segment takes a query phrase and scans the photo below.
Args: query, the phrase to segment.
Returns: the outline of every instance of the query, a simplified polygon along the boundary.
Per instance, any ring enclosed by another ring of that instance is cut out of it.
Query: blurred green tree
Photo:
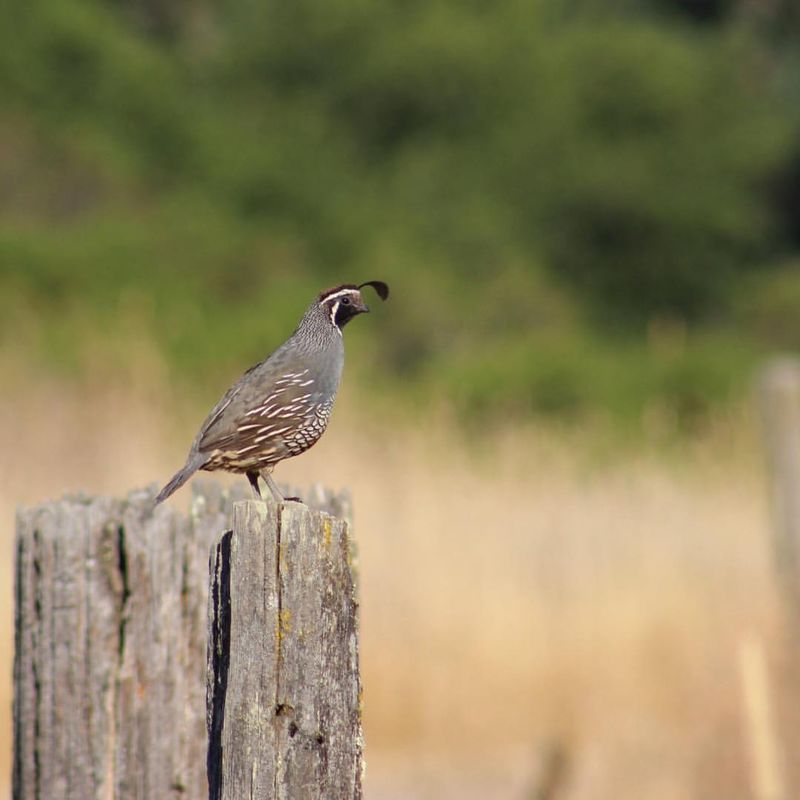
[[[762,25],[748,22],[731,3],[675,4],[637,0],[498,0],[494,2],[265,2],[36,0],[12,7],[0,37],[0,139],[5,177],[0,199],[0,332],[13,328],[23,307],[64,347],[86,334],[86,316],[111,329],[121,307],[148,308],[146,323],[175,362],[188,371],[259,356],[268,342],[278,340],[319,285],[355,277],[383,277],[397,285],[395,313],[383,321],[380,369],[414,387],[441,385],[464,396],[464,406],[550,410],[614,406],[630,409],[630,397],[675,395],[676,382],[692,393],[702,369],[670,367],[674,382],[647,366],[646,329],[662,317],[700,323],[723,344],[698,348],[708,360],[724,348],[738,310],[737,287],[795,250],[786,201],[775,203],[775,185],[791,198],[790,170],[799,126],[787,98],[800,83],[793,61]],[[746,354],[703,384],[699,394],[721,394],[750,363]],[[622,380],[613,355],[621,349],[634,378]]]

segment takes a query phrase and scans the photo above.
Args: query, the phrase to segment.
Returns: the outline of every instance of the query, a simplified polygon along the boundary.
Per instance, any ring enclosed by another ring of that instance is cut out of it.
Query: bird
[[[298,498],[284,498],[276,486],[271,474],[275,466],[285,459],[302,454],[317,442],[326,429],[340,382],[344,360],[343,327],[356,316],[369,311],[360,290],[369,285],[384,302],[390,294],[386,282],[375,280],[358,284],[342,284],[321,292],[308,307],[293,334],[268,357],[245,372],[228,390],[210,412],[193,441],[184,466],[173,476],[156,497],[155,506],[164,501],[182,486],[198,470],[213,471],[220,470],[245,474],[256,497],[263,500],[258,481],[262,477],[277,503]]]

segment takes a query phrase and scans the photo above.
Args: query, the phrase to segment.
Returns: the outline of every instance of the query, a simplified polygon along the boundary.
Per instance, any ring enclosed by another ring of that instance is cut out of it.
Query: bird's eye
[[[351,302],[349,297],[343,297],[341,301],[342,305],[350,305]]]

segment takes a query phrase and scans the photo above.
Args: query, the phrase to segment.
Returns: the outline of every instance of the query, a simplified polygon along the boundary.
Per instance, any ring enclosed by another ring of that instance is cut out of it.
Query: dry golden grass
[[[704,443],[664,457],[630,454],[613,460],[590,457],[580,433],[558,435],[534,428],[504,432],[489,449],[461,442],[446,423],[431,421],[397,430],[358,420],[346,395],[325,439],[310,453],[279,468],[278,479],[302,483],[316,480],[353,489],[360,552],[363,666],[368,763],[368,798],[531,798],[545,748],[557,745],[566,755],[567,796],[576,800],[747,797],[746,734],[742,731],[736,657],[739,636],[754,629],[769,638],[775,617],[770,578],[766,511],[759,458],[746,434],[711,434]],[[8,362],[1,368],[7,390],[0,401],[0,513],[5,521],[0,538],[0,654],[0,792],[9,779],[12,630],[12,549],[14,508],[81,487],[91,493],[116,492],[168,477],[180,463],[203,410],[178,415],[174,394],[164,396],[165,378],[148,358],[125,375],[103,376],[81,386],[25,373]]]

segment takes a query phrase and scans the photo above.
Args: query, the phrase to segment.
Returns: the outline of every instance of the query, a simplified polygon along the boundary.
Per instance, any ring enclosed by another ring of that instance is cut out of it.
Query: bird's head
[[[368,286],[373,287],[380,298],[385,301],[389,295],[389,289],[387,283],[380,281],[369,281],[359,285],[347,284],[334,287],[323,292],[319,295],[317,303],[326,313],[331,323],[340,331],[354,316],[370,311],[361,294],[361,288]]]

